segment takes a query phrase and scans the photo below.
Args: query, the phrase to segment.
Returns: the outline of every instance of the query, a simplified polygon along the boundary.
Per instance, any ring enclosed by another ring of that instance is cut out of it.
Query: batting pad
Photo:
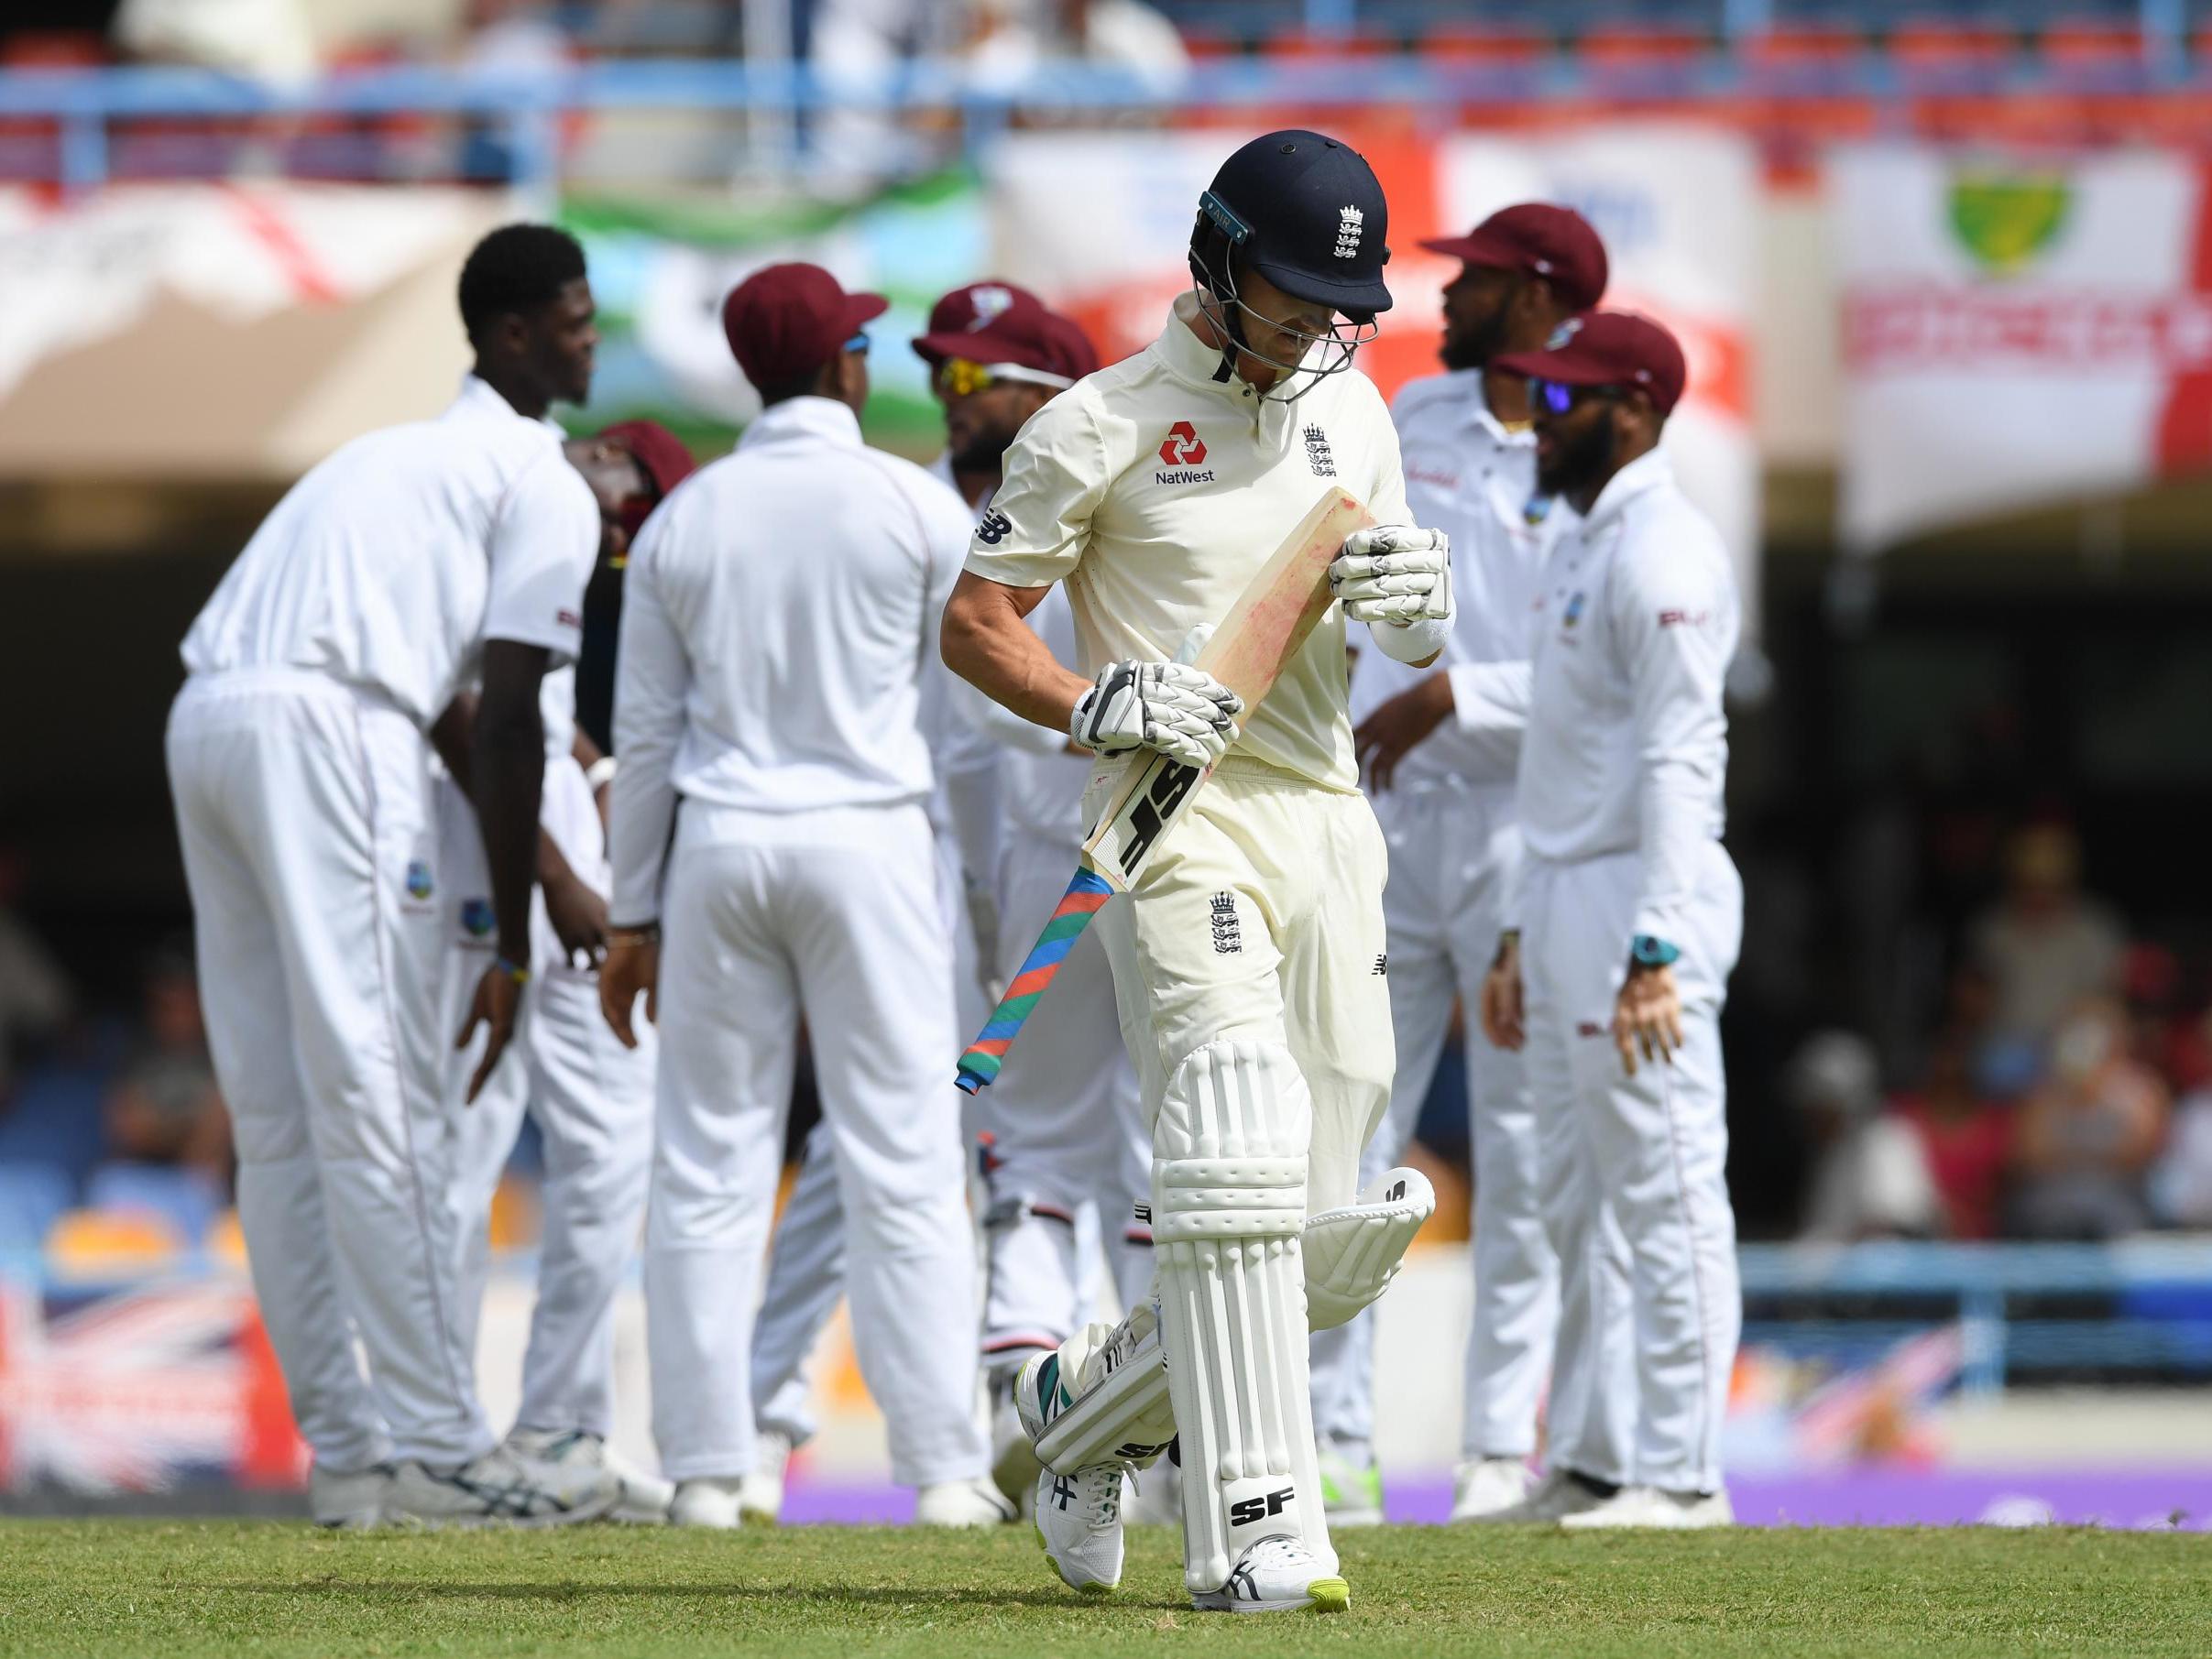
[[[1060,1363],[1076,1369],[1078,1382],[1072,1401],[1052,1419],[1035,1445],[1038,1459],[1054,1473],[1068,1474],[1103,1462],[1147,1464],[1162,1451],[1176,1433],[1155,1306],[1146,1302],[1112,1327],[1093,1324],[1060,1348]]]
[[[1193,1591],[1218,1591],[1243,1550],[1267,1536],[1298,1536],[1330,1561],[1311,1419],[1301,1236],[1312,1106],[1305,1082],[1287,1050],[1276,1044],[1224,1039],[1186,1057],[1168,1081],[1155,1133],[1154,1222],[1161,1324],[1174,1416],[1180,1437],[1186,1533],[1186,1584]]]
[[[1306,1219],[1302,1234],[1309,1320],[1315,1331],[1341,1326],[1380,1298],[1399,1270],[1406,1251],[1436,1206],[1431,1183],[1418,1170],[1402,1167],[1389,1171],[1368,1187],[1352,1206],[1317,1213]]]

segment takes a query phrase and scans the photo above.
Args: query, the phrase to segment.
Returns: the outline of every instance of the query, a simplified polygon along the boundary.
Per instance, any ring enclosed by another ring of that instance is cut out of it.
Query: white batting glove
[[[1208,673],[1183,663],[1132,660],[1108,665],[1073,711],[1069,730],[1074,742],[1104,755],[1143,747],[1154,748],[1184,764],[1206,768],[1217,760],[1238,734],[1233,717],[1243,711],[1241,699]]]
[[[1342,602],[1347,619],[1366,623],[1404,625],[1425,621],[1449,621],[1453,612],[1449,540],[1444,532],[1408,526],[1383,526],[1353,531],[1328,569],[1333,594]]]

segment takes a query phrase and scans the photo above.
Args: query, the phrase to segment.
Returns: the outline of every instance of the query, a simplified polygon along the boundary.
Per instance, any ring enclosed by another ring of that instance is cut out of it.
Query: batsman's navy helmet
[[[1342,142],[1306,129],[1285,129],[1252,140],[1228,158],[1200,199],[1189,256],[1194,278],[1217,295],[1232,294],[1235,270],[1253,269],[1287,294],[1329,306],[1353,322],[1366,323],[1394,302],[1382,277],[1387,259],[1387,208],[1380,182],[1364,158]]]

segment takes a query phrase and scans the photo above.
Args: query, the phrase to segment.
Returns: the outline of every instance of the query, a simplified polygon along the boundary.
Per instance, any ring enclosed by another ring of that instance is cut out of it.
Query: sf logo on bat
[[[1118,860],[1123,876],[1130,876],[1140,864],[1181,802],[1199,781],[1202,774],[1199,768],[1164,759],[1157,773],[1129,813],[1133,837]]]

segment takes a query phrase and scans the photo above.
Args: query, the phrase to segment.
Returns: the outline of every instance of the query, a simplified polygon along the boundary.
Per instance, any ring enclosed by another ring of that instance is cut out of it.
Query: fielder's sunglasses
[[[1617,385],[1572,385],[1533,377],[1528,383],[1528,395],[1533,404],[1556,416],[1564,415],[1583,402],[1593,399],[1617,398],[1625,388]]]
[[[863,332],[857,333],[843,345],[843,351],[849,353],[857,353],[864,356],[870,353],[871,342],[868,335]]]
[[[1013,364],[987,365],[959,356],[946,359],[937,371],[937,384],[940,397],[966,397],[990,389],[996,385],[1010,383],[1036,385],[1063,389],[1074,383],[1067,377]]]

